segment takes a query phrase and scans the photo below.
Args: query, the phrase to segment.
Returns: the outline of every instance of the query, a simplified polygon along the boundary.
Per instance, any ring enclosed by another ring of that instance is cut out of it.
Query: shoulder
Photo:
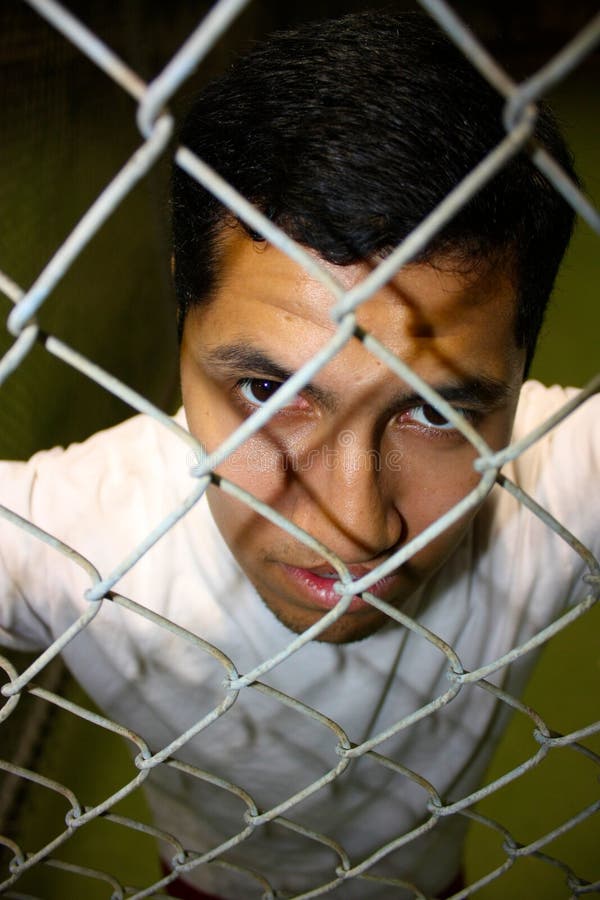
[[[124,482],[127,478],[148,476],[157,469],[163,469],[163,474],[173,475],[181,466],[162,468],[174,460],[184,466],[186,455],[190,456],[187,444],[160,422],[147,415],[136,415],[113,427],[97,432],[83,442],[71,444],[65,449],[58,447],[35,454],[26,465],[34,476],[43,478],[53,475],[71,483],[79,483],[81,487],[94,483],[97,489],[99,481],[104,482],[112,478]],[[185,426],[180,412],[170,420],[177,426]]]
[[[512,463],[517,481],[533,486],[545,474],[549,478],[553,473],[568,472],[570,480],[581,481],[597,475],[600,469],[600,394],[589,395],[577,388],[565,388],[558,386],[546,387],[536,381],[528,381],[522,388],[513,430],[512,444],[521,441],[536,432],[536,440]]]
[[[116,426],[99,432],[82,442],[37,453],[27,462],[0,462],[0,503],[65,541],[87,542],[84,538],[99,526],[120,532],[133,522],[139,522],[140,529],[156,523],[164,512],[172,508],[191,490],[192,480],[189,475],[193,455],[190,446],[162,424],[145,415],[137,415]],[[173,421],[185,429],[182,417],[179,412]]]
[[[600,403],[600,394],[593,394],[587,397],[581,389],[556,385],[548,387],[535,380],[531,380],[524,383],[521,390],[513,432],[513,439],[519,439],[539,425],[567,406],[573,406],[574,410],[567,415],[564,421],[570,420],[578,427],[585,422],[589,425],[593,421],[594,413],[597,414]],[[578,402],[581,397],[583,402]]]
[[[117,463],[121,468],[125,465],[133,471],[141,471],[171,457],[179,449],[186,449],[186,445],[165,425],[148,415],[140,414],[132,417],[115,426],[97,432],[82,442],[69,445],[66,449],[59,447],[37,453],[31,459],[28,464],[36,469],[52,468],[83,469],[108,469]],[[181,410],[168,421],[185,430],[185,423]]]
[[[524,385],[517,413],[513,435],[513,444],[535,434],[536,439],[515,460],[504,467],[503,472],[594,553],[600,553],[600,517],[598,511],[600,477],[600,395],[573,388],[552,387],[546,388],[537,382],[529,382]],[[560,553],[566,548],[566,544],[560,540]],[[532,519],[531,513],[523,511],[528,521]],[[543,536],[549,534],[546,526]]]
[[[585,562],[563,537],[503,486],[496,485],[475,517],[468,537],[433,584],[452,592],[452,603],[445,607],[447,622],[441,636],[460,647],[461,634],[475,647],[485,647],[486,655],[501,655],[546,625],[570,602],[578,602],[587,590],[581,579],[587,570]],[[600,552],[600,532],[597,500],[600,468],[600,398],[594,395],[578,405],[579,389],[545,386],[530,381],[523,386],[512,436],[512,447],[535,433],[538,438],[502,468],[502,473],[594,553]],[[461,597],[464,608],[463,619],[460,612]],[[564,418],[561,411],[570,410]],[[466,648],[466,659],[472,651]]]

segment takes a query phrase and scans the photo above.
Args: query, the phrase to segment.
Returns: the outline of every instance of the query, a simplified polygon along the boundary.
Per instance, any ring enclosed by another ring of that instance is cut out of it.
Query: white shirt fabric
[[[167,430],[146,416],[137,416],[78,445],[37,454],[27,463],[0,463],[0,501],[75,548],[105,576],[191,491],[189,450]],[[442,569],[410,602],[405,610],[455,649],[465,669],[473,670],[496,659],[531,637],[589,591],[581,578],[587,570],[579,555],[505,491],[496,486],[475,518],[468,535]],[[110,718],[140,734],[154,754],[213,711],[227,698],[226,669],[206,649],[107,599],[92,622],[65,647],[64,658],[77,679]],[[294,637],[266,608],[232,558],[203,499],[123,577],[114,590],[219,648],[243,674],[283,649]],[[349,645],[309,644],[265,675],[262,681],[337,722],[353,744],[360,744],[449,691],[448,657],[423,638],[392,623],[368,639]],[[390,840],[400,845],[369,869],[368,875],[410,879],[427,893],[441,890],[457,871],[467,820],[459,815],[442,817],[436,826],[404,845],[400,838],[428,818],[428,792],[405,774],[370,757],[354,761],[339,777],[281,815],[340,843],[355,867]],[[243,690],[233,706],[174,752],[173,757],[245,789],[262,813],[316,781],[340,763],[334,730],[252,686]],[[21,650],[45,647],[66,630],[89,606],[83,595],[91,582],[82,567],[0,518],[0,639]],[[429,780],[447,804],[477,788],[506,720],[492,696],[477,684],[465,685],[452,701],[377,745],[374,751]],[[592,398],[504,471],[598,554],[598,474],[600,470],[600,398]],[[245,830],[245,802],[221,786],[159,764],[145,782],[157,826],[176,836],[187,850],[205,853]],[[260,827],[221,858],[262,872],[285,897],[334,881],[339,859],[332,848],[274,822]],[[521,437],[565,402],[572,392],[528,382],[523,388],[513,438]],[[188,881],[224,898],[261,896],[260,884],[221,865],[207,864],[187,873]],[[328,895],[345,899],[390,897],[391,885],[355,878]],[[533,652],[489,679],[518,696],[535,660]]]

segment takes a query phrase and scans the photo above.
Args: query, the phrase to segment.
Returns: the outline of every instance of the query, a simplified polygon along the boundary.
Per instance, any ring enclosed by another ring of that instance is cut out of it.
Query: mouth
[[[282,568],[287,576],[291,580],[302,597],[314,607],[326,610],[333,609],[343,597],[334,588],[335,583],[340,580],[339,575],[329,567],[319,567],[312,569],[302,568],[283,564]],[[368,588],[368,592],[378,597],[384,597],[398,581],[398,572],[381,579]],[[346,612],[351,613],[369,610],[375,610],[373,606],[360,596],[353,596]],[[348,568],[353,578],[357,579],[367,574],[369,570],[362,566],[350,566]]]

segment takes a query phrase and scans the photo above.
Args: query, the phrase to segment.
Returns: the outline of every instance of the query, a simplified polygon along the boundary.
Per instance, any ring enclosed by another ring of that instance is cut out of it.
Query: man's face
[[[264,501],[337,554],[356,578],[373,569],[459,501],[479,483],[480,475],[473,470],[474,448],[354,337],[305,389],[219,467],[217,472]],[[334,301],[329,291],[273,246],[254,243],[238,229],[227,236],[221,262],[221,277],[211,299],[190,311],[185,322],[181,359],[183,400],[190,429],[210,453],[275,392],[282,382],[325,345],[337,329],[329,314]],[[466,277],[449,268],[418,264],[405,269],[357,310],[357,321],[462,411],[495,450],[508,443],[522,376],[525,352],[517,347],[514,335],[515,295],[509,279],[497,270]],[[214,485],[207,492],[214,519],[234,556],[270,610],[295,633],[318,621],[336,602],[332,567],[319,555]],[[399,608],[439,568],[466,533],[472,513],[446,530],[372,591]],[[343,616],[321,634],[320,640],[344,642],[368,636],[389,619],[358,596]],[[349,290],[372,270],[366,262],[343,267],[321,262]]]

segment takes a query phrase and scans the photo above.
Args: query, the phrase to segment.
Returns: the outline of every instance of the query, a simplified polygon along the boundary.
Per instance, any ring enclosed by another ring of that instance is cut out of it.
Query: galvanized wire
[[[499,470],[556,428],[600,388],[600,377],[522,439],[493,453],[472,424],[380,341],[356,325],[355,311],[423,250],[430,239],[519,152],[524,151],[580,215],[600,233],[599,212],[533,138],[537,99],[585,58],[600,39],[600,17],[596,17],[580,34],[528,80],[518,85],[509,77],[448,5],[440,0],[419,0],[484,77],[507,99],[504,111],[505,137],[454,189],[409,236],[356,287],[346,291],[316,259],[266,217],[185,146],[172,150],[177,164],[212,193],[239,218],[306,269],[332,295],[335,335],[279,391],[209,455],[190,434],[145,398],[37,324],[36,315],[88,243],[158,159],[169,153],[174,122],[165,106],[250,0],[219,0],[161,72],[148,85],[84,24],[56,0],[25,1],[137,102],[137,120],[143,142],[84,215],[26,292],[7,274],[0,272],[0,290],[15,305],[6,322],[14,341],[0,362],[0,384],[15,376],[28,353],[37,344],[166,429],[195,455],[187,497],[134,548],[123,548],[123,557],[110,572],[102,572],[74,549],[2,505],[0,515],[15,528],[44,543],[56,555],[57,565],[76,564],[89,578],[86,611],[20,674],[8,660],[0,659],[5,678],[0,724],[9,718],[22,697],[30,695],[105,732],[120,736],[135,746],[134,777],[94,805],[86,804],[66,786],[11,761],[0,761],[0,769],[65,799],[64,829],[33,853],[6,835],[0,841],[12,857],[0,887],[4,897],[31,897],[14,889],[23,873],[38,865],[64,869],[78,880],[77,896],[84,896],[90,879],[108,883],[114,900],[160,897],[174,879],[205,865],[237,872],[265,898],[275,897],[277,888],[256,862],[255,870],[235,865],[226,858],[227,851],[249,839],[259,829],[279,827],[303,838],[308,858],[313,845],[329,848],[333,856],[327,881],[294,897],[320,897],[353,879],[412,891],[414,898],[427,896],[409,880],[385,878],[372,871],[377,862],[435,829],[443,818],[464,817],[502,836],[505,859],[490,872],[454,895],[467,898],[508,871],[518,858],[530,857],[562,871],[570,896],[584,896],[600,889],[600,882],[588,883],[543,848],[599,811],[600,801],[593,802],[527,844],[520,844],[505,827],[473,809],[477,803],[535,768],[559,748],[566,748],[598,767],[600,759],[580,742],[600,731],[600,722],[589,723],[566,735],[556,734],[539,714],[487,678],[527,656],[596,604],[600,590],[600,566],[589,548]],[[341,558],[284,516],[215,471],[347,345],[356,340],[450,421],[473,447],[479,483],[466,497],[369,574],[355,580]],[[338,576],[339,603],[315,624],[244,674],[220,648],[113,588],[167,532],[195,506],[211,483],[282,529],[287,535],[331,564]],[[483,501],[494,483],[514,496],[580,556],[589,571],[578,603],[527,641],[476,670],[466,670],[455,648],[415,619],[368,592],[374,583],[399,567]],[[107,602],[182,639],[223,667],[222,700],[158,749],[130,729],[34,683],[35,676],[88,626]],[[355,744],[337,722],[302,701],[260,680],[341,618],[356,594],[438,652],[446,667],[446,688],[409,714]],[[240,785],[176,758],[189,741],[226,716],[241,692],[268,697],[274,705],[290,707],[300,720],[321,727],[323,746],[331,745],[339,759],[328,771],[268,809],[261,809],[252,796],[252,785]],[[421,774],[382,753],[386,741],[451,704],[467,686],[491,695],[498,704],[528,718],[537,747],[524,762],[468,795],[448,800]],[[342,774],[352,779],[352,765],[362,758],[393,772],[423,790],[428,813],[416,827],[380,846],[362,860],[352,860],[343,844],[288,817],[299,803],[335,783]],[[165,767],[237,798],[243,808],[237,832],[210,850],[185,846],[184,838],[114,812],[115,803],[138,788],[157,767]],[[172,872],[145,886],[122,885],[117,874],[90,865],[65,862],[54,855],[77,831],[98,819],[161,841],[172,849]]]

